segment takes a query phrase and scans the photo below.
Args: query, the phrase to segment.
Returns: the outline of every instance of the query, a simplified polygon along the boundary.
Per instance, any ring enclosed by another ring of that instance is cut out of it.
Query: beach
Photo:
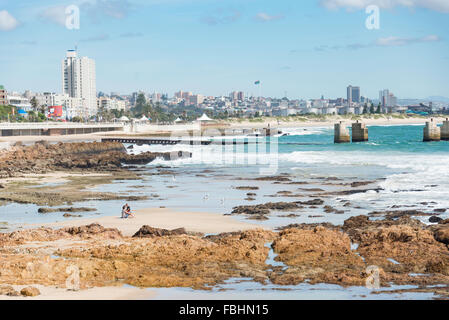
[[[376,299],[391,297],[425,299],[448,298],[449,266],[448,235],[449,205],[447,161],[449,146],[447,141],[422,143],[422,129],[425,119],[372,120],[369,126],[369,142],[337,145],[333,143],[333,122],[281,123],[285,136],[263,142],[267,149],[214,145],[144,145],[82,141],[61,144],[28,142],[1,153],[0,180],[0,252],[2,256],[0,282],[0,292],[19,294],[10,296],[0,294],[0,298],[19,298],[23,286],[35,286],[41,293],[32,299],[94,299],[99,295],[112,299],[149,299],[189,297],[206,298],[229,298],[229,292],[240,298],[273,298],[316,297],[313,292],[321,292],[321,298]],[[66,289],[66,267],[79,267],[81,291],[71,292]],[[380,288],[375,292],[366,288],[369,266],[377,266],[380,276]],[[120,219],[121,207],[128,202],[136,216],[132,219]],[[232,124],[232,128],[261,126],[266,127],[268,123]],[[171,159],[168,154],[180,151],[188,153],[189,157]],[[276,142],[275,153],[267,147]]]
[[[77,227],[97,223],[107,228],[113,228],[117,229],[125,236],[133,236],[142,226],[146,225],[161,229],[166,229],[171,230],[180,228],[184,228],[190,232],[196,232],[206,234],[215,234],[229,232],[234,232],[261,228],[259,225],[238,221],[228,216],[224,216],[215,214],[200,212],[178,212],[162,208],[147,208],[133,211],[135,218],[122,219],[119,215],[107,217],[74,220],[45,224],[41,227],[61,228],[66,227]],[[37,225],[28,225],[27,228],[40,227]]]

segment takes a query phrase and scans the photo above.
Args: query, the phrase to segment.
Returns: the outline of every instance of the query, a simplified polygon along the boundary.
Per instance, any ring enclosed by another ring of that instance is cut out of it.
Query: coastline
[[[258,129],[270,127],[275,128],[332,127],[337,122],[342,121],[349,125],[358,120],[369,126],[408,125],[424,125],[431,117],[426,118],[414,117],[403,118],[379,116],[378,118],[367,118],[359,116],[327,116],[321,119],[317,117],[301,117],[272,117],[260,118],[255,120],[243,119],[239,120],[235,119],[221,121],[217,121],[212,128],[235,129]],[[189,135],[189,131],[181,130],[186,125],[164,125],[150,124],[139,128],[138,132],[125,132],[119,131],[104,133],[78,134],[63,136],[20,136],[0,137],[0,142],[9,144],[19,142],[27,144],[39,141],[46,141],[51,143],[64,142],[99,142],[103,138],[118,137],[141,136],[158,137],[169,136],[175,133],[177,137],[181,131]],[[439,123],[443,122],[448,117],[442,116],[437,116],[433,118]],[[192,126],[196,123],[191,123]]]

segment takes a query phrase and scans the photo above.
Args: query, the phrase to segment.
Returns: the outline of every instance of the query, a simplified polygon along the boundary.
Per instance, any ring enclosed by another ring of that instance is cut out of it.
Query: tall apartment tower
[[[98,110],[96,96],[96,81],[95,60],[85,57],[78,58],[76,50],[68,50],[65,58],[62,63],[63,94],[69,94],[69,97],[79,99],[81,105],[75,114],[86,119],[96,115]]]
[[[353,102],[358,103],[362,102],[361,101],[360,87],[347,86],[347,99],[349,104]]]

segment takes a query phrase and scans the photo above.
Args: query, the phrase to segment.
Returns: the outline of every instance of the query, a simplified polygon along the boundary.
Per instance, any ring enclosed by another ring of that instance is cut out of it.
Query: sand
[[[240,231],[261,228],[260,225],[239,221],[233,217],[210,213],[196,212],[177,212],[169,209],[161,208],[149,208],[135,211],[135,218],[121,219],[119,209],[116,216],[110,216],[87,219],[76,219],[53,223],[36,225],[29,225],[25,226],[34,228],[42,226],[54,228],[58,228],[87,225],[93,223],[98,223],[103,226],[109,228],[116,228],[120,230],[124,236],[132,236],[144,225],[148,225],[152,227],[172,230],[178,228],[184,228],[188,231],[193,232],[199,232],[207,234],[211,234]]]
[[[335,123],[342,121],[349,126],[355,121],[348,118],[338,117],[322,119],[322,121],[310,119],[306,121],[299,121],[292,119],[292,121],[280,121],[279,124],[275,118],[264,118],[262,122],[251,122],[246,120],[241,122],[235,121],[231,122],[231,128],[267,128],[269,124],[273,128],[284,128],[307,127],[333,127]],[[399,118],[382,118],[376,119],[362,119],[359,121],[369,126],[378,125],[382,126],[387,125],[424,125],[430,119],[422,118],[416,118],[412,117],[403,119]],[[441,117],[436,117],[434,118],[437,123],[441,123],[447,118]]]
[[[12,182],[22,182],[43,184],[65,183],[70,181],[69,178],[72,177],[105,177],[110,176],[113,174],[95,173],[81,173],[61,172],[57,171],[55,172],[51,172],[43,174],[23,174],[23,176],[19,177],[8,178],[0,179],[0,184],[6,184]]]
[[[70,291],[64,288],[48,287],[40,285],[31,285],[36,288],[41,292],[41,295],[34,297],[24,297],[20,296],[18,297],[0,296],[0,300],[146,300],[154,298],[156,294],[154,291],[144,289],[129,287],[98,287],[76,291]],[[20,292],[21,289],[30,285],[20,286],[13,285],[14,289]]]

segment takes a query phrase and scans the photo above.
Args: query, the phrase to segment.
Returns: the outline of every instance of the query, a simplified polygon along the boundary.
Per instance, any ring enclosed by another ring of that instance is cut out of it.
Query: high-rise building
[[[0,105],[6,105],[8,104],[7,97],[7,92],[2,84],[1,86],[0,84]]]
[[[349,104],[353,102],[356,103],[360,103],[361,101],[360,87],[355,87],[350,85],[350,86],[347,87],[347,100]]]
[[[379,92],[379,100],[381,104],[384,108],[389,107],[395,107],[397,104],[397,99],[393,93],[392,93],[387,89],[386,89]]]
[[[203,103],[204,101],[204,96],[200,95],[201,94],[198,94],[190,96],[189,101],[191,105],[193,105],[197,106]]]
[[[80,109],[74,113],[78,116],[86,119],[96,115],[98,110],[96,96],[96,82],[95,61],[86,57],[77,58],[77,52],[73,50],[69,50],[66,57],[62,62],[63,93],[68,95],[72,98],[80,99],[82,105]],[[72,112],[68,112],[69,114],[73,114]]]

